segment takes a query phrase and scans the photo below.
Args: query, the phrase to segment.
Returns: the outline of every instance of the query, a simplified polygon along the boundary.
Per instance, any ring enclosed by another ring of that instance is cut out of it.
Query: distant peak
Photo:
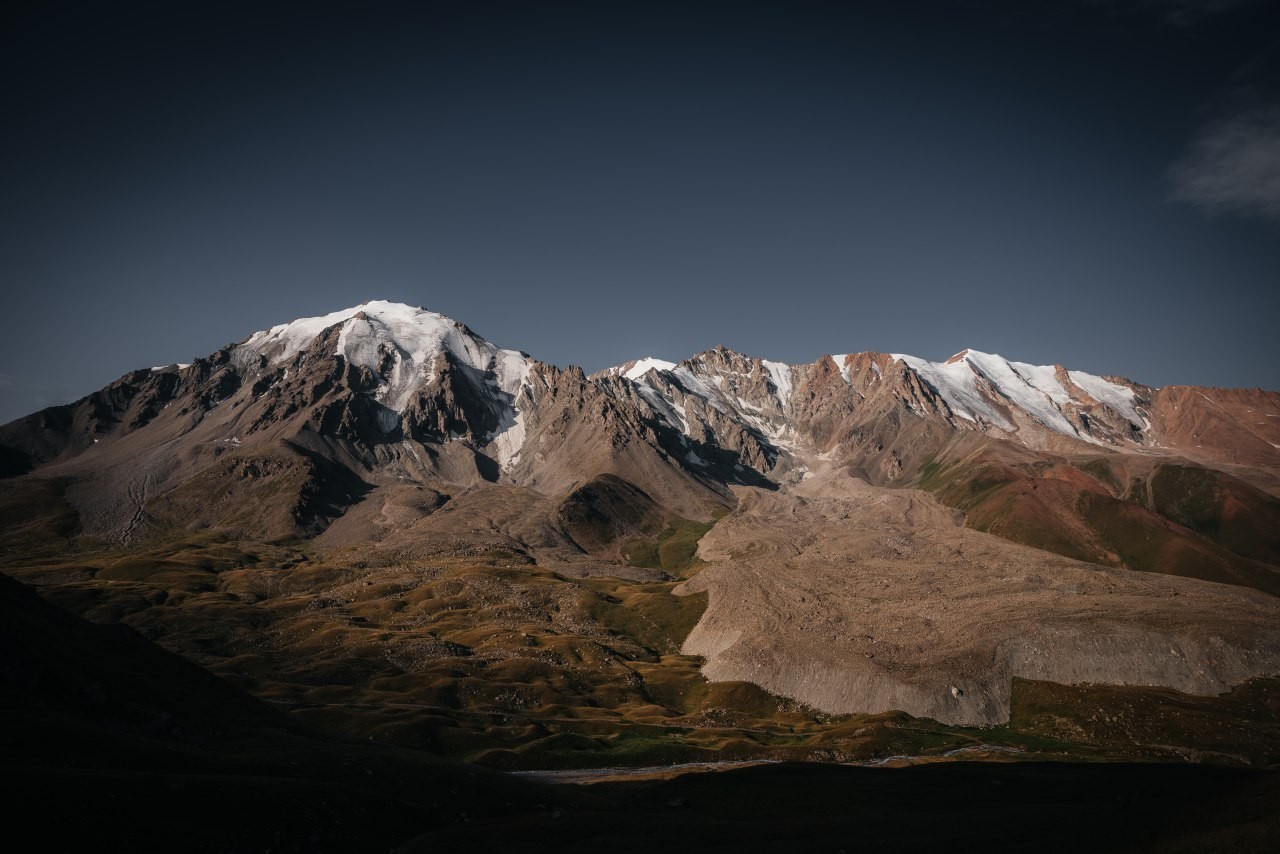
[[[417,390],[434,380],[436,358],[446,352],[458,361],[493,379],[493,383],[511,398],[517,396],[530,368],[530,358],[520,351],[500,349],[481,338],[463,324],[444,315],[402,303],[374,299],[354,307],[315,317],[301,318],[253,335],[240,345],[240,350],[282,364],[313,345],[325,331],[340,326],[331,354],[352,365],[368,369],[382,380],[374,397],[382,404],[398,413],[405,410]]]
[[[646,356],[639,359],[628,362],[620,366],[608,369],[605,373],[609,375],[619,375],[632,380],[638,380],[651,370],[666,371],[672,370],[676,367],[676,363],[651,356]]]
[[[384,300],[370,300],[357,306],[356,310],[363,309],[367,309],[376,311],[381,310],[386,310],[416,312],[421,312],[426,310],[421,307],[399,302]]]
[[[945,364],[954,364],[964,360],[968,357],[971,351],[970,348],[965,348],[945,361]]]

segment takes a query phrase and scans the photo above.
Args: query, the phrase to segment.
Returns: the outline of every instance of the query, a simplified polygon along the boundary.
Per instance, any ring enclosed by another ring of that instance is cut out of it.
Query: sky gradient
[[[592,371],[648,354],[678,360],[717,344],[781,361],[808,362],[823,354],[877,349],[942,360],[964,347],[1148,383],[1280,387],[1280,5],[1242,0],[1112,0],[850,4],[309,4],[303,12],[276,3],[47,4],[4,14],[1,228],[6,328],[0,339],[0,422],[87,394],[134,368],[188,360],[277,323],[385,298],[454,316],[497,345]]]

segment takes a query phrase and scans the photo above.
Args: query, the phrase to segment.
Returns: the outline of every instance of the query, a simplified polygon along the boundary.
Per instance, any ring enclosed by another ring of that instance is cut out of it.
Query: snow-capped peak
[[[981,421],[1007,431],[1016,431],[1018,426],[1010,422],[1008,404],[1056,432],[1094,442],[1098,440],[1080,429],[1066,414],[1067,407],[1104,404],[1136,426],[1146,426],[1146,419],[1138,412],[1135,392],[1127,387],[1096,376],[1055,366],[1040,366],[1008,360],[996,354],[988,354],[970,348],[961,351],[944,362],[933,362],[903,354],[892,354],[894,358],[905,363],[935,389],[955,415],[970,421]],[[994,390],[1003,400],[993,400],[989,390]]]
[[[675,363],[651,356],[647,356],[642,358],[630,361],[623,364],[605,369],[601,374],[605,376],[621,376],[634,381],[638,381],[651,370],[666,371],[672,370],[677,367]]]
[[[521,402],[533,361],[525,353],[497,348],[447,316],[398,303],[374,301],[325,315],[299,319],[252,335],[236,351],[245,365],[262,358],[279,365],[312,350],[319,335],[336,327],[337,333],[331,354],[372,372],[380,383],[371,395],[386,408],[386,429],[391,430],[422,388],[435,379],[441,353],[448,353],[452,363],[473,369],[465,375],[497,417],[498,427],[482,437],[505,467],[517,459],[526,434]],[[1134,389],[1121,383],[1065,368],[1017,362],[969,348],[940,363],[902,354],[893,354],[936,392],[956,418],[1012,435],[1033,423],[1056,433],[1095,443],[1132,437],[1126,421],[1140,432],[1149,427]],[[714,348],[681,364],[648,355],[607,370],[600,375],[628,379],[662,419],[692,438],[711,434],[726,420],[745,426],[776,447],[786,447],[795,434],[795,396],[811,367],[746,357],[723,348]],[[853,383],[848,355],[833,357],[846,383]]]
[[[400,414],[407,408],[416,391],[435,378],[434,369],[437,357],[444,351],[486,377],[495,408],[500,409],[504,426],[488,438],[498,441],[500,462],[508,463],[517,452],[523,437],[522,415],[515,403],[531,369],[531,359],[522,352],[497,348],[451,318],[424,309],[386,301],[373,301],[318,317],[303,318],[254,334],[239,347],[242,352],[264,355],[273,363],[287,361],[306,349],[324,330],[341,325],[334,355],[374,372],[383,382],[373,396],[388,409]]]
[[[386,301],[373,301],[318,317],[300,319],[254,334],[241,347],[265,355],[273,362],[288,360],[304,349],[327,328],[341,324],[335,355],[341,356],[351,364],[368,368],[380,374],[386,382],[376,397],[387,407],[398,412],[404,409],[413,392],[424,383],[430,381],[432,365],[439,354],[447,351],[462,363],[482,372],[492,372],[500,389],[513,396],[517,395],[529,369],[529,358],[521,352],[499,349],[450,318],[424,309]]]
[[[651,370],[668,371],[676,367],[675,363],[653,357],[646,357],[637,361],[623,372],[623,376],[629,379],[636,380]]]

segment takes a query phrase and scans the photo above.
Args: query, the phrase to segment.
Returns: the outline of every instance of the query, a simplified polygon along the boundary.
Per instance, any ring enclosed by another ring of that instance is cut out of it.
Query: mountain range
[[[1280,671],[1280,394],[1257,389],[1163,388],[966,350],[943,362],[876,352],[825,355],[810,364],[785,364],[714,347],[676,364],[649,356],[590,375],[491,344],[454,319],[403,304],[373,302],[272,327],[191,362],[136,370],[75,403],[43,410],[0,427],[0,469],[6,477],[5,570],[91,620],[120,620],[262,696],[316,703],[324,685],[404,693],[452,718],[513,710],[547,721],[589,693],[592,710],[629,705],[628,722],[686,721],[696,711],[662,693],[672,673],[704,694],[743,685],[695,714],[739,716],[767,701],[773,720],[794,702],[820,716],[901,713],[955,727],[1002,726],[1017,712],[1019,684],[1145,686],[1212,698]],[[523,736],[493,733],[455,754],[518,765],[520,751],[557,735],[541,724]],[[486,688],[468,699],[457,687],[472,677]],[[351,674],[376,659],[378,672]]]

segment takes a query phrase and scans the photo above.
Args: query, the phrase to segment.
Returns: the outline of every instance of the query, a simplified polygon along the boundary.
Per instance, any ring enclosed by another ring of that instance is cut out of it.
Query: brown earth
[[[1183,460],[1137,452],[1031,456],[1023,449],[1004,442],[992,442],[972,450],[951,447],[926,463],[916,483],[948,505],[964,512],[967,526],[1025,545],[1093,563],[1245,586],[1280,596],[1280,499],[1220,470],[1195,465]]]
[[[1275,494],[1280,496],[1280,394],[1259,389],[1230,389],[1189,386],[1167,386],[1155,392],[1151,408],[1152,429],[1161,447],[1202,464],[1221,467]]]
[[[708,610],[684,644],[684,653],[707,657],[704,673],[713,680],[747,680],[830,712],[847,713],[895,709],[949,723],[988,725],[1008,720],[1011,679],[1017,677],[1057,682],[1163,685],[1194,694],[1217,694],[1254,676],[1280,672],[1280,600],[1252,590],[1157,575],[1143,575],[1086,564],[1017,545],[962,527],[962,516],[923,492],[875,488],[815,460],[816,472],[787,494],[738,489],[739,506],[702,540],[698,556],[710,564],[677,592],[708,592]]]
[[[1199,698],[1165,689],[1060,686],[1017,680],[1011,688],[1014,713],[1010,725],[984,730],[942,725],[898,712],[836,716],[741,681],[708,681],[700,670],[703,659],[678,652],[706,607],[706,595],[674,596],[680,576],[700,571],[692,552],[708,525],[674,519],[656,536],[624,539],[617,548],[628,563],[585,555],[545,566],[513,548],[515,529],[502,520],[529,515],[495,501],[496,486],[440,504],[438,497],[413,488],[382,505],[384,518],[351,522],[379,526],[386,535],[366,547],[334,543],[322,554],[314,541],[259,543],[210,532],[155,531],[123,547],[76,537],[76,515],[59,496],[63,481],[29,478],[8,483],[0,495],[0,548],[5,572],[36,585],[52,602],[99,623],[121,622],[314,728],[508,768],[571,768],[756,758],[857,761],[916,755],[940,757],[950,751],[985,744],[1005,745],[1021,758],[1080,756],[1117,759],[1195,758],[1266,766],[1280,761],[1277,680],[1263,680],[1224,697]],[[954,514],[927,500],[920,507],[954,524]],[[1136,715],[1142,727],[1119,724]]]

